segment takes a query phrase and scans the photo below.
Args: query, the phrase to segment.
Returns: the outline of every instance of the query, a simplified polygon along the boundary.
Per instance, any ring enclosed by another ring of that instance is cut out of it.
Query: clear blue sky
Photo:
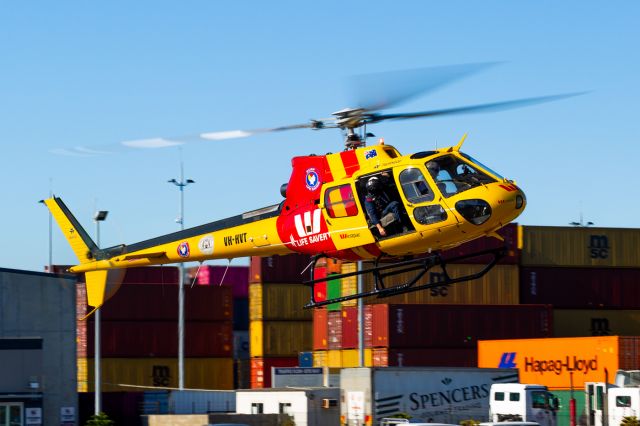
[[[48,260],[48,212],[37,201],[47,196],[51,186],[93,235],[92,213],[97,207],[111,212],[101,229],[102,245],[131,243],[177,230],[178,190],[166,180],[179,177],[179,150],[172,148],[82,159],[51,155],[49,149],[107,144],[132,139],[284,125],[324,116],[350,105],[344,83],[351,75],[429,66],[492,61],[506,63],[391,111],[423,110],[591,89],[591,94],[563,101],[505,112],[379,124],[371,130],[404,153],[453,144],[466,132],[470,132],[464,150],[518,183],[527,193],[529,206],[518,222],[530,225],[565,225],[581,216],[604,227],[638,227],[640,206],[636,160],[640,157],[640,77],[640,2],[634,1],[446,1],[366,2],[362,1],[286,2],[143,1],[139,2],[15,2],[4,4],[0,16],[0,104],[2,193],[0,267],[41,270]],[[291,156],[341,150],[342,140],[338,130],[314,132],[304,130],[221,142],[203,142],[183,147],[186,176],[198,182],[186,189],[186,226],[194,226],[281,201],[278,187],[289,179]],[[57,228],[54,233],[54,264],[76,262]]]

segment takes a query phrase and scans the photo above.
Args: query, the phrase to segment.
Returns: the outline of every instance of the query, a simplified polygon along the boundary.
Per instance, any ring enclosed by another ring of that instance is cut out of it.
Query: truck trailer
[[[412,423],[417,422],[458,424],[462,420],[489,421],[489,400],[491,385],[495,383],[518,383],[518,369],[469,368],[405,367],[391,367],[373,368],[345,368],[340,371],[341,403],[341,424],[350,426],[361,425],[379,425],[383,418],[402,416],[410,418]]]

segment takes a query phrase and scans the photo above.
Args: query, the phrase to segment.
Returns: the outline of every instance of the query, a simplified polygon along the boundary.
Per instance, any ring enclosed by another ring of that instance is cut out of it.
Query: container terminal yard
[[[128,268],[121,288],[101,309],[101,390],[103,411],[118,425],[212,424],[225,423],[260,425],[380,425],[397,415],[416,422],[457,424],[464,421],[486,422],[499,409],[491,405],[505,394],[496,386],[539,385],[546,387],[547,409],[526,420],[546,425],[609,425],[617,402],[631,415],[638,415],[635,396],[617,396],[606,410],[607,394],[617,387],[637,390],[640,357],[640,229],[522,226],[511,224],[498,231],[511,249],[489,273],[477,280],[382,298],[364,298],[362,343],[360,347],[357,301],[349,300],[319,308],[303,309],[310,297],[310,288],[304,284],[308,255],[253,257],[248,267],[205,266],[186,269],[184,361],[184,391],[178,391],[177,314],[176,306],[179,269],[173,266]],[[63,265],[47,273],[0,268],[0,370],[0,424],[85,424],[94,411],[94,316],[88,314],[83,274],[67,274]],[[315,286],[316,301],[355,293],[357,278],[328,279],[325,286]],[[486,236],[442,254],[452,257],[493,247],[501,241]],[[328,276],[354,271],[357,264],[327,259],[315,272]],[[448,274],[467,274],[478,269],[483,259],[449,265]],[[442,282],[442,273],[435,268],[421,279],[426,283]],[[528,403],[528,390],[505,392]],[[373,281],[364,279],[363,287],[372,287]]]

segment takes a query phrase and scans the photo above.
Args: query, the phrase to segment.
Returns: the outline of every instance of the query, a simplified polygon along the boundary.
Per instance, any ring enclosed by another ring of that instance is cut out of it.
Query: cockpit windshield
[[[484,184],[495,182],[495,179],[486,174],[472,165],[464,161],[453,155],[448,155],[428,161],[426,166],[430,174],[443,196],[447,198],[459,193]]]

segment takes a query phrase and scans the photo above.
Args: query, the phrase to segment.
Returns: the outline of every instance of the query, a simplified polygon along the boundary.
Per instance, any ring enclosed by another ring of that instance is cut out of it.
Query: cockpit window
[[[460,154],[465,158],[476,164],[480,166],[494,175],[500,179],[504,179],[504,177],[499,174],[492,169],[483,164],[467,154],[461,152]]]
[[[399,176],[399,179],[405,196],[408,201],[415,204],[434,200],[434,194],[429,187],[423,174],[418,168],[409,168],[402,171]]]
[[[428,161],[426,166],[431,176],[444,197],[448,197],[481,185],[495,182],[495,179],[481,171],[473,165],[466,162],[453,155],[448,155]]]

